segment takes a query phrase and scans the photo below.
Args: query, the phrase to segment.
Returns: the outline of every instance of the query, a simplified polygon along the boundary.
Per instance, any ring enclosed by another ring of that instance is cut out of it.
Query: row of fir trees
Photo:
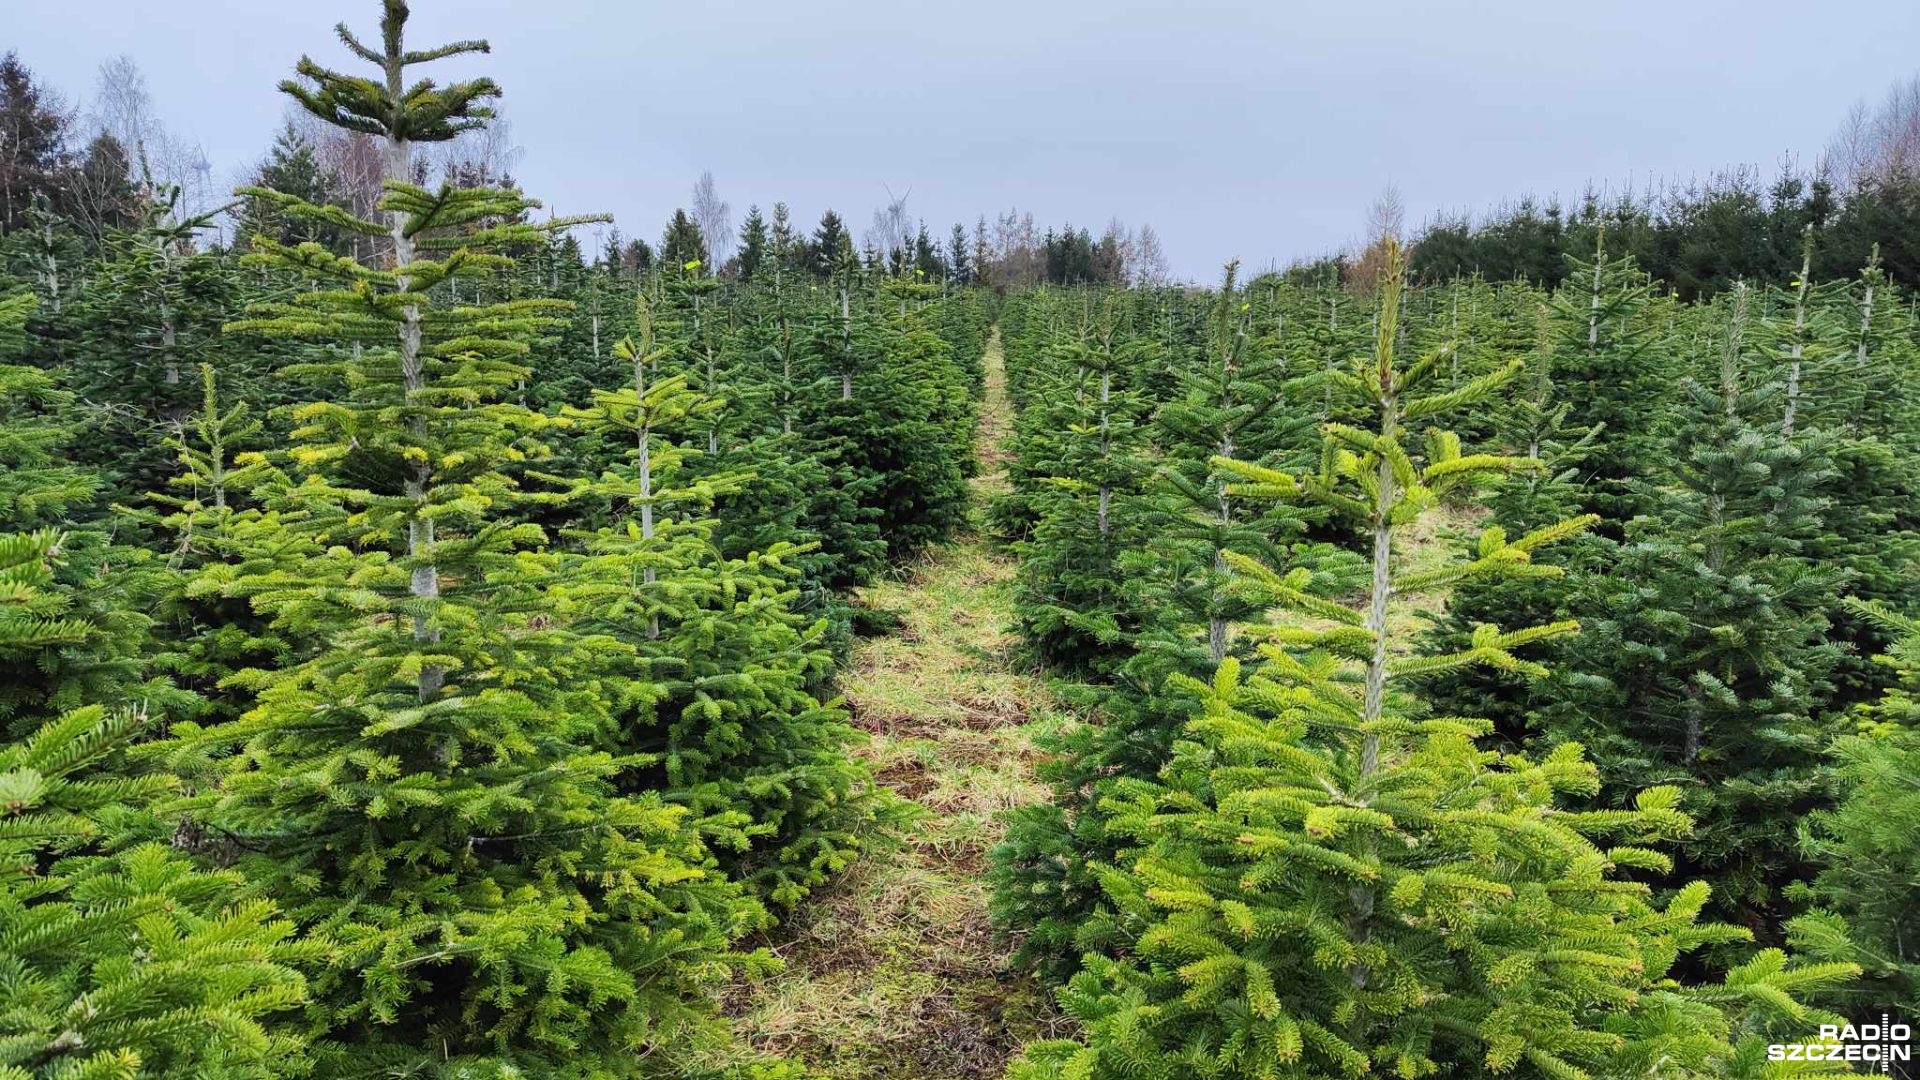
[[[1374,292],[1268,274],[1245,282],[1231,264],[1217,290],[1042,290],[1008,298],[1002,317],[1017,417],[1011,487],[994,516],[1020,560],[1015,615],[1022,643],[1085,720],[1053,741],[1051,802],[1019,811],[996,857],[996,918],[1057,990],[1074,1037],[1030,1045],[1011,1075],[1038,1077],[1707,1077],[1799,1075],[1765,1051],[1842,1017],[1918,1017],[1914,653],[1920,598],[1920,334],[1907,301],[1875,261],[1847,280],[1814,280],[1812,234],[1791,280],[1745,282],[1704,303],[1661,291],[1601,234],[1555,290],[1472,278],[1414,289],[1392,242]]]
[[[364,216],[269,185],[245,189],[245,256],[211,246],[166,190],[144,190],[139,218],[92,246],[47,206],[3,240],[9,275],[0,285],[0,850],[0,1077],[690,1076],[752,1073],[714,1018],[719,985],[778,965],[757,937],[852,859],[896,807],[849,752],[853,731],[832,686],[835,663],[867,621],[849,592],[960,522],[989,306],[982,296],[840,262],[830,272],[722,283],[696,259],[640,274],[584,265],[572,227],[512,187],[422,181],[421,150],[488,123],[499,87],[484,77],[442,83],[421,72],[435,61],[487,51],[479,40],[425,48],[406,40],[407,4],[385,0],[376,36],[338,31],[353,71],[302,59],[283,91],[323,122],[377,141],[386,177],[378,211]]]

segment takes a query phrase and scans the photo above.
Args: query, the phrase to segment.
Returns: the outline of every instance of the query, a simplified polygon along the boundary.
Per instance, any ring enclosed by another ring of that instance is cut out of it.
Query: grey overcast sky
[[[484,70],[502,84],[524,188],[561,212],[612,211],[624,232],[653,238],[703,169],[711,169],[738,222],[749,204],[786,200],[807,225],[832,205],[859,234],[890,187],[942,237],[951,223],[1016,206],[1046,222],[1154,224],[1178,275],[1210,280],[1229,256],[1260,266],[1333,249],[1360,233],[1367,205],[1387,182],[1399,186],[1414,226],[1441,210],[1483,210],[1513,197],[1699,176],[1740,163],[1771,173],[1788,153],[1811,162],[1850,106],[1920,69],[1920,2],[1856,0],[1830,8],[1775,0],[1483,0],[1472,4],[1366,0],[1325,3],[1100,0],[592,2],[584,0],[414,0],[413,41],[488,37],[492,57],[442,66],[454,75]],[[101,61],[126,53],[145,71],[158,115],[175,135],[200,143],[223,181],[264,154],[285,109],[274,87],[303,51],[336,66],[348,60],[330,30],[342,18],[372,37],[378,5],[365,0],[7,0],[0,41],[72,101],[89,96]]]

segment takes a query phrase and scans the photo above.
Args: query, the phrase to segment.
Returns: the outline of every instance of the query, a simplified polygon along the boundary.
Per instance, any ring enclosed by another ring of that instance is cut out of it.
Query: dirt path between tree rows
[[[1067,721],[1051,708],[1043,680],[1013,665],[1010,596],[1015,564],[985,536],[985,506],[1006,485],[1004,444],[1012,423],[998,331],[986,350],[986,388],[976,439],[982,474],[973,481],[971,531],[932,551],[898,577],[863,590],[862,601],[903,619],[896,634],[859,643],[842,683],[855,723],[871,736],[863,750],[881,781],[922,811],[896,847],[867,856],[839,881],[806,902],[783,930],[776,949],[787,964],[783,973],[740,991],[733,1003],[736,1031],[757,1048],[787,1057],[823,1080],[982,1080],[1001,1076],[1007,1056],[1042,1030],[1051,1014],[1044,991],[1030,978],[1007,971],[1008,948],[994,940],[988,920],[987,854],[1001,836],[1000,811],[1045,799],[1048,790],[1034,778],[1035,736]]]

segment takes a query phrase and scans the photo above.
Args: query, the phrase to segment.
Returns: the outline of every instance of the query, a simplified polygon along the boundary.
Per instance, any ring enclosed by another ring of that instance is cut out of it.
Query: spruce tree
[[[751,206],[741,228],[738,251],[734,260],[735,275],[741,282],[753,281],[768,261],[770,237],[767,224],[757,205]]]
[[[0,148],[0,235],[11,233],[29,224],[28,211],[36,196],[47,197],[57,190],[59,174],[67,167],[69,155],[65,139],[70,120],[48,89],[38,83],[16,53],[10,50],[0,57],[0,129],[9,132],[5,146]]]
[[[785,202],[775,202],[769,228],[769,256],[772,266],[783,276],[803,274],[808,270],[806,263],[806,239],[793,223],[790,210]]]
[[[814,274],[824,277],[848,271],[857,260],[851,236],[842,219],[835,211],[830,209],[824,212],[808,245],[810,268]]]
[[[951,282],[956,285],[966,285],[975,283],[975,273],[970,254],[969,242],[964,226],[957,222],[952,227],[946,251],[946,260]]]
[[[705,268],[708,273],[712,272],[707,240],[701,233],[699,225],[682,209],[676,209],[663,235],[655,257],[660,264],[670,270],[678,268],[687,272],[694,272]]]
[[[251,186],[274,189],[319,207],[338,202],[338,178],[325,171],[317,160],[314,146],[289,121],[276,136],[273,144],[254,176]],[[289,219],[268,202],[255,198],[242,201],[236,215],[235,234],[236,245],[244,248],[255,234],[266,235],[283,245],[293,246],[306,241],[316,242],[337,254],[351,254],[349,236],[338,224],[323,221]]]

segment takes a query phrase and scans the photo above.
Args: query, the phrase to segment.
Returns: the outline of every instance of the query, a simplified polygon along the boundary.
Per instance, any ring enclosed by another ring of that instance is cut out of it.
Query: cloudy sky
[[[735,211],[784,199],[808,223],[832,205],[860,230],[891,189],[942,236],[950,224],[1018,205],[1046,222],[1154,224],[1179,275],[1210,279],[1229,256],[1257,266],[1334,249],[1360,232],[1368,202],[1388,182],[1400,188],[1413,225],[1440,211],[1480,210],[1516,196],[1692,178],[1738,163],[1773,171],[1788,154],[1811,160],[1855,100],[1873,99],[1920,68],[1920,5],[1910,0],[1857,0],[1830,8],[1771,0],[1348,2],[1053,0],[729,2],[725,0],[414,0],[413,41],[486,36],[494,55],[448,66],[451,76],[483,70],[504,85],[523,187],[562,212],[612,211],[625,232],[653,237],[705,168]],[[285,108],[272,88],[304,50],[327,64],[347,62],[330,29],[344,17],[372,39],[379,5],[362,0],[10,0],[0,42],[73,101],[85,102],[101,61],[126,53],[145,71],[158,114],[176,135],[200,143],[223,184],[264,153]]]

